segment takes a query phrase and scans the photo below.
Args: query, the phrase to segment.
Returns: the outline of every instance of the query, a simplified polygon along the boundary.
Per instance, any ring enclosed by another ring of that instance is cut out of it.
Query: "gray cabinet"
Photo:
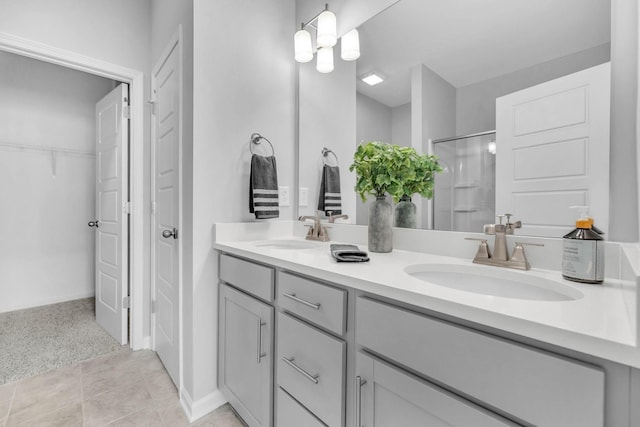
[[[377,427],[424,427],[495,427],[514,426],[517,425],[437,386],[363,353],[358,353],[356,367],[356,426]]]
[[[458,395],[469,396],[486,407],[494,408],[502,414],[531,425],[561,427],[571,426],[602,427],[604,423],[605,374],[601,368],[429,317],[422,314],[360,296],[356,305],[356,341],[365,348],[393,362],[406,367],[439,384]]]
[[[227,398],[237,412],[250,427],[271,427],[273,422],[273,336],[274,308],[225,284],[220,284],[219,315],[219,375],[220,387]]]

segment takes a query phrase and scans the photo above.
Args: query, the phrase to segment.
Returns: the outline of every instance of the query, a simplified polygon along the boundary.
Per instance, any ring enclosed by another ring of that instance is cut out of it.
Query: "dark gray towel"
[[[370,261],[367,252],[360,250],[356,245],[344,244],[330,244],[330,250],[332,255],[336,260],[338,262],[365,262]]]
[[[342,213],[341,206],[340,177],[339,166],[330,166],[325,164],[323,167],[318,204],[318,211],[324,211],[326,216],[333,215],[338,215]]]
[[[278,187],[276,161],[274,156],[264,156],[253,154],[251,160],[250,184],[249,199],[249,208],[250,212],[255,214],[256,219],[279,218]]]

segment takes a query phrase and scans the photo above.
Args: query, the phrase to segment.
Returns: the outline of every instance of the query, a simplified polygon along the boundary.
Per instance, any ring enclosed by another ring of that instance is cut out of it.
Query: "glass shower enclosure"
[[[495,163],[496,144],[495,131],[491,131],[464,136],[440,139],[433,141],[434,154],[439,157],[439,162],[443,169],[442,173],[436,175],[434,185],[433,212],[434,229],[439,230],[474,232],[482,232],[484,224],[495,223]]]

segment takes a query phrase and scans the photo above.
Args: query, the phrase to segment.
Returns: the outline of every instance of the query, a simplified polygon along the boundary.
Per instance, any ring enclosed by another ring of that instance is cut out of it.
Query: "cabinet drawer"
[[[278,272],[278,300],[281,307],[337,334],[344,335],[346,328],[346,291],[283,272]]]
[[[278,313],[277,338],[278,342],[277,371],[277,383],[286,391],[330,427],[342,426],[344,422],[344,375],[346,346],[345,342],[305,324],[286,314]]]
[[[277,404],[277,417],[276,422],[278,427],[324,427],[326,426],[306,409],[293,399],[289,394],[278,387]]]
[[[602,426],[604,422],[604,372],[598,368],[432,318],[360,296],[356,304],[356,339],[358,343],[373,351],[419,372],[441,383],[534,425],[547,426]]]
[[[274,269],[247,261],[225,254],[221,254],[219,261],[220,268],[219,271],[220,280],[230,284],[254,295],[267,301],[274,301]]]
[[[446,391],[435,385],[416,377],[411,374],[362,353],[357,354],[356,371],[360,380],[356,382],[356,388],[360,386],[360,400],[356,401],[357,409],[362,416],[360,425],[375,427],[393,426],[466,427],[515,427],[516,424],[505,419],[460,397]]]

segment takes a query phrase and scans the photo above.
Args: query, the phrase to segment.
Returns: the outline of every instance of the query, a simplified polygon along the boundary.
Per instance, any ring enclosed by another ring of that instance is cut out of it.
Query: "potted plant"
[[[370,194],[377,198],[371,206],[369,212],[369,250],[373,252],[388,252],[392,250],[392,208],[385,197],[388,193],[396,203],[409,199],[408,203],[413,207],[413,224],[415,228],[415,206],[410,201],[410,197],[416,193],[420,194],[424,197],[432,197],[434,173],[441,170],[434,156],[420,155],[411,147],[406,147],[375,141],[359,145],[354,155],[354,161],[348,170],[355,171],[357,176],[355,189],[364,202]],[[400,209],[399,216],[404,219],[404,210]],[[399,224],[411,223],[411,220],[403,220]]]

